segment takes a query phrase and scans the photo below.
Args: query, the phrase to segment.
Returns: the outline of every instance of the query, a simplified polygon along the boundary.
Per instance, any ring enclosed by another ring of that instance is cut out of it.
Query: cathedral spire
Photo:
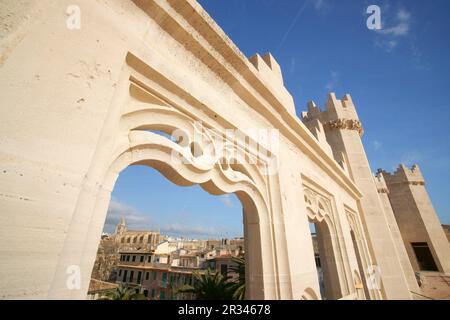
[[[123,234],[126,230],[125,218],[123,216],[120,221],[116,227],[115,233],[116,235],[121,234]]]

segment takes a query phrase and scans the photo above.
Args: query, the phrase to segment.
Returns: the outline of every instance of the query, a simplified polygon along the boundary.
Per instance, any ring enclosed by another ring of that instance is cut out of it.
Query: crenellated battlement
[[[305,125],[310,131],[314,136],[325,151],[330,155],[332,155],[332,151],[331,147],[327,141],[324,128],[321,122],[318,118],[311,118],[311,119],[303,123],[305,124]]]
[[[342,119],[349,120],[355,120],[359,121],[359,118],[356,112],[356,109],[351,98],[350,94],[345,94],[342,99],[337,99],[335,93],[328,93],[328,99],[326,103],[326,111],[328,114],[328,120],[335,120]]]
[[[302,121],[305,123],[312,120],[316,119],[320,119],[321,113],[322,112],[319,106],[316,105],[314,101],[309,101],[307,104],[307,112],[302,112]]]
[[[326,107],[324,111],[312,101],[308,102],[307,109],[308,111],[302,113],[302,120],[305,124],[315,119],[319,120],[325,128],[334,129],[338,129],[357,130],[362,137],[363,129],[358,117],[353,101],[350,94],[346,94],[342,99],[337,99],[335,93],[329,93],[327,98]]]
[[[276,60],[271,53],[267,53],[262,56],[257,53],[248,59],[258,72],[260,78],[263,82],[272,92],[283,104],[286,108],[292,115],[296,115],[294,101],[291,95],[284,85],[282,71],[280,66]]]
[[[390,185],[397,184],[406,183],[416,185],[424,185],[425,181],[420,169],[418,165],[416,164],[409,168],[405,164],[400,164],[394,173],[390,173],[378,168],[377,175],[382,175],[388,186]]]
[[[381,172],[377,172],[374,176],[374,180],[378,193],[389,193],[387,185],[383,175]]]
[[[255,54],[249,58],[249,60],[259,71],[264,70],[270,70],[270,73],[282,83],[283,83],[283,78],[281,68],[280,66],[271,53],[267,53],[261,57],[257,52],[256,54]]]

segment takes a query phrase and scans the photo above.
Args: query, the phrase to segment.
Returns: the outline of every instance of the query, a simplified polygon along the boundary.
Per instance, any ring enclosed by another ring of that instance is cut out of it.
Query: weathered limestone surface
[[[425,187],[425,180],[417,164],[410,169],[404,165],[400,165],[394,174],[390,174],[385,171],[380,170],[378,175],[383,177],[389,190],[389,199],[392,206],[411,265],[416,272],[421,271],[412,247],[412,243],[427,243],[433,256],[434,261],[439,271],[443,273],[450,273],[450,245],[437,215],[434,209]]]
[[[377,175],[374,177],[379,196],[388,224],[391,234],[393,238],[395,247],[398,253],[399,260],[403,271],[406,277],[410,291],[414,292],[418,292],[419,290],[418,284],[406,250],[399,227],[395,218],[394,214],[389,198],[389,191],[382,175]]]
[[[280,66],[270,54],[247,59],[202,8],[194,0],[77,0],[81,13],[81,27],[78,31],[67,28],[67,8],[73,4],[70,0],[1,1],[0,16],[4,22],[0,27],[0,208],[0,299],[85,299],[112,190],[118,175],[127,166],[136,164],[152,166],[177,185],[199,184],[211,194],[236,193],[243,205],[246,261],[247,299],[321,299],[309,226],[310,221],[324,225],[326,266],[333,265],[335,276],[327,280],[334,296],[346,299],[410,298],[407,279],[396,251],[359,136],[363,132],[354,110],[347,108],[352,114],[304,124],[296,115],[292,98],[284,86]],[[228,128],[251,135],[252,129],[275,129],[279,134],[278,147],[250,138],[250,144],[240,137],[233,144],[225,133]],[[244,155],[235,159],[228,154],[212,163],[207,161],[220,150],[211,142],[214,134],[225,137],[232,154],[239,150]],[[381,286],[368,288],[369,266],[381,266]],[[185,133],[187,144],[175,142],[154,132],[172,133],[177,129]],[[80,271],[81,287],[70,287],[74,267]],[[173,153],[178,154],[185,161],[173,162]],[[352,105],[349,95],[340,103]],[[196,126],[199,121],[204,125],[200,131]],[[193,140],[198,133],[202,139],[198,142]],[[201,154],[193,152],[199,146]],[[329,135],[334,130],[340,134]]]
[[[365,152],[362,144],[361,137],[363,130],[350,95],[346,95],[342,100],[337,99],[335,95],[331,92],[326,103],[326,110],[322,112],[313,102],[308,107],[308,112],[303,115],[304,121],[309,122],[319,119],[324,128],[326,139],[332,150],[335,159],[347,169],[349,175],[363,192],[363,196],[358,204],[365,230],[368,236],[370,247],[374,261],[382,275],[383,296],[388,299],[410,299],[411,295],[407,280],[410,279],[410,285],[417,289],[417,282],[414,286],[414,275],[411,268],[407,266],[402,267],[401,261],[405,261],[406,252],[397,250],[397,246],[389,227],[389,221],[386,213],[383,209]]]

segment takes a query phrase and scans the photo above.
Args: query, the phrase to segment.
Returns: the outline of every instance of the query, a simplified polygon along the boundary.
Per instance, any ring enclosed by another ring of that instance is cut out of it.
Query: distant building
[[[238,274],[233,271],[232,268],[237,266],[237,264],[235,258],[236,256],[229,255],[226,255],[222,256],[217,256],[213,258],[207,260],[207,268],[208,268],[223,275],[224,276],[228,276],[232,278],[233,279],[238,277]]]
[[[450,225],[442,225],[444,232],[449,242],[450,242]]]
[[[135,290],[141,293],[150,299],[155,300],[170,300],[179,298],[186,299],[192,299],[191,295],[182,294],[177,294],[177,289],[184,285],[192,285],[194,280],[193,275],[193,271],[202,272],[203,270],[202,260],[193,255],[177,254],[156,253],[157,250],[149,252],[139,251],[121,251],[118,267],[118,271],[117,284],[126,284],[137,289]],[[172,262],[177,261],[177,263]]]
[[[155,300],[192,299],[194,298],[192,294],[184,294],[178,293],[178,289],[185,285],[192,285],[196,282],[194,273],[202,273],[209,269],[234,277],[238,276],[230,271],[232,266],[237,264],[232,258],[238,256],[243,256],[244,252],[240,247],[238,243],[231,245],[229,241],[218,240],[219,244],[215,249],[211,250],[207,248],[207,243],[204,241],[202,246],[196,244],[203,243],[195,240],[189,241],[182,240],[178,241],[171,240],[162,242],[153,249],[129,250],[120,251],[119,261],[117,267],[117,276],[116,280],[117,284],[127,284],[128,286],[135,287],[136,291],[143,294],[150,299]],[[193,248],[196,249],[187,249],[182,247]]]
[[[141,231],[127,230],[124,217],[123,217],[117,226],[114,233],[110,236],[103,234],[99,244],[96,258],[92,272],[91,278],[103,281],[115,282],[117,275],[116,268],[119,261],[119,252],[125,250],[150,250],[155,249],[158,244],[166,238],[156,231]]]
[[[117,288],[119,286],[116,284],[99,280],[95,279],[91,279],[89,286],[88,293],[88,297],[86,297],[90,300],[95,300],[102,297],[106,293]]]
[[[125,219],[123,217],[117,226],[113,238],[116,242],[120,244],[121,250],[125,248],[132,249],[138,249],[145,248],[149,249],[153,246],[155,246],[166,239],[157,231],[143,231],[127,230],[125,223]]]

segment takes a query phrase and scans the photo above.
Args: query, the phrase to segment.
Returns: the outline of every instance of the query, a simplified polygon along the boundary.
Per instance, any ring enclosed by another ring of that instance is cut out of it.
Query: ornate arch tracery
[[[130,76],[129,98],[123,109],[118,126],[120,136],[112,153],[113,162],[106,171],[103,187],[111,191],[119,173],[129,165],[147,165],[157,170],[172,182],[181,186],[198,184],[209,193],[217,195],[228,193],[235,193],[242,203],[244,210],[244,226],[248,243],[246,250],[250,255],[248,281],[250,298],[275,298],[278,289],[265,290],[264,274],[278,274],[273,269],[277,267],[274,259],[271,223],[271,211],[267,178],[264,173],[268,165],[267,155],[271,153],[260,154],[240,140],[231,140],[203,120],[199,124],[199,119],[181,110],[169,101],[149,90]],[[273,285],[277,288],[277,281]]]

